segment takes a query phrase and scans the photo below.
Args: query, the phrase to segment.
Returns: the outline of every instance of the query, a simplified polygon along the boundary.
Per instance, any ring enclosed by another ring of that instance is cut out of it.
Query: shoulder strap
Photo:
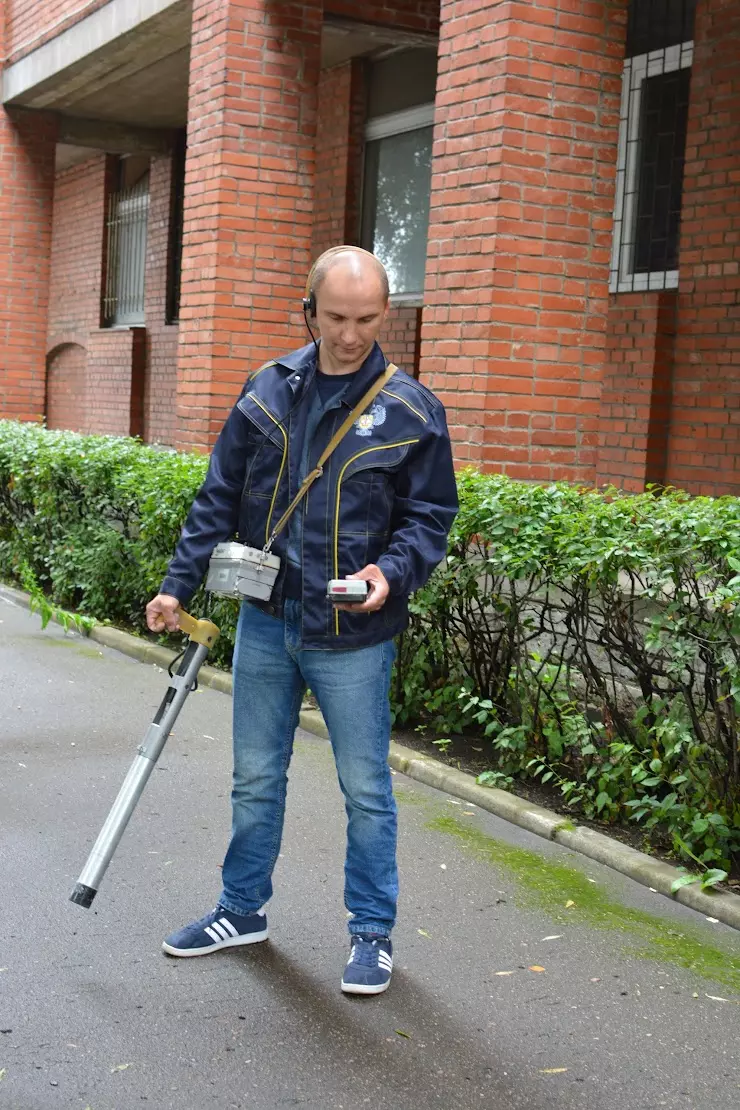
[[[284,528],[292,515],[315,481],[322,476],[324,467],[329,458],[355,422],[396,373],[397,367],[390,362],[386,369],[373,384],[342,424],[331,439],[322,453],[314,470],[308,474],[297,493],[284,513],[275,525],[264,550],[269,553],[274,541]]]

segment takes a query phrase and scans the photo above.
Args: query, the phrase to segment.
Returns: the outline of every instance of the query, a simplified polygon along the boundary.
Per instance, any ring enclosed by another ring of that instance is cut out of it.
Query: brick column
[[[305,333],[299,304],[310,259],[315,152],[316,107],[322,15],[321,1],[281,2],[273,0],[194,0],[185,203],[185,224],[177,401],[177,446],[205,449],[211,445],[250,368],[276,353],[300,345]]]
[[[494,0],[442,0],[440,57],[434,144],[430,238],[422,332],[421,375],[446,401],[458,458],[527,479],[593,480],[601,377],[605,350],[608,280],[620,96],[627,0],[556,0],[517,4]]]
[[[0,106],[0,417],[31,421],[43,419],[45,405],[45,371],[56,139],[56,123],[54,119],[38,112],[14,111],[11,115]],[[0,58],[3,54],[2,27],[0,23]]]
[[[321,72],[318,90],[318,121],[316,145],[316,171],[312,249],[313,257],[340,243],[360,244],[360,206],[366,114],[367,78],[365,59],[357,58]]]
[[[696,14],[679,257],[679,287],[673,399],[668,447],[667,481],[697,493],[740,495],[740,9],[734,0],[700,0]]]

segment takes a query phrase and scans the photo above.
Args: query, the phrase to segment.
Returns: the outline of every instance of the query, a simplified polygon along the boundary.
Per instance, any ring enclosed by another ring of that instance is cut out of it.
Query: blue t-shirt
[[[317,371],[307,400],[308,408],[304,440],[302,446],[299,479],[300,484],[304,481],[309,471],[309,454],[316,430],[324,414],[330,410],[339,407],[342,398],[355,374],[331,375]],[[306,500],[304,500],[289,519],[288,530],[286,596],[300,599],[302,534]]]

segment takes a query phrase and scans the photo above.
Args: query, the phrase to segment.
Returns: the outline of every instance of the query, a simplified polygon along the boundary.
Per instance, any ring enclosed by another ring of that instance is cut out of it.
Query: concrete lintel
[[[170,9],[183,8],[183,0],[110,0],[107,4],[6,69],[2,77],[2,103],[23,103],[23,97],[36,87],[105,48],[140,25]]]
[[[59,121],[58,142],[72,146],[91,148],[113,154],[135,153],[156,155],[169,153],[173,146],[175,135],[174,131],[120,124],[109,121],[100,121],[61,116]]]

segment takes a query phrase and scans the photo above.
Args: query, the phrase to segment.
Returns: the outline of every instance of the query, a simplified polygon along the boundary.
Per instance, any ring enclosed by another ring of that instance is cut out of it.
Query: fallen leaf
[[[512,970],[507,970],[509,971],[499,971],[495,973],[493,973],[497,976],[508,976],[512,975],[516,972]]]
[[[711,923],[718,923],[718,919],[717,919],[713,917],[706,917],[706,920]]]
[[[450,798],[447,799],[448,804],[459,805],[463,804],[459,800],[455,800]]]
[[[597,977],[589,979],[591,980],[589,981],[593,983],[599,982],[602,980],[601,979]]]
[[[0,973],[4,972],[8,970],[8,967],[0,967]]]
[[[565,904],[565,908],[569,908],[574,907],[576,903],[572,900],[568,900]]]
[[[409,1034],[399,1029],[395,1029],[395,1033],[402,1037],[406,1039],[411,1039]]]
[[[705,993],[705,997],[711,1000],[717,1001],[722,1003],[726,1003],[730,1000],[720,996],[715,996]]]
[[[562,935],[551,935],[544,938],[543,937],[543,941],[549,941],[557,939],[562,939]]]
[[[440,864],[440,869],[445,870],[447,869],[447,865],[443,863],[444,864]]]
[[[111,1070],[111,1074],[125,1070],[132,1066],[131,1062],[125,1064],[121,1064],[114,1066]]]
[[[429,939],[432,939],[429,933],[424,930],[420,928],[416,931],[418,931],[419,935],[423,936]]]
[[[559,1074],[567,1072],[569,1068],[563,1067],[553,1068],[539,1069],[541,1074]]]
[[[472,810],[468,810],[466,811],[462,811],[462,815],[466,816],[471,815],[469,816],[475,815],[473,811]]]
[[[539,973],[545,971],[544,967],[540,965],[531,965],[528,969],[533,972],[537,972]]]
[[[2,1081],[6,1074],[6,1070],[7,1069],[4,1068],[0,1069],[0,1081]]]
[[[587,881],[594,884],[596,883],[596,880],[592,878],[587,878]]]

